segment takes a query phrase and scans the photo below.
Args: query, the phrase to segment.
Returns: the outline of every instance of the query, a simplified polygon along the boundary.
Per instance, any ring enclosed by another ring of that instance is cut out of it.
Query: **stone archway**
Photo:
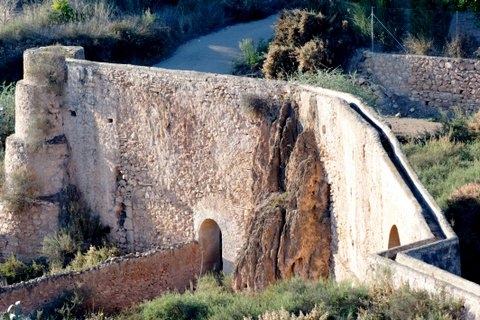
[[[222,271],[223,267],[222,256],[222,234],[220,229],[218,225],[214,220],[210,219],[205,219],[202,223],[199,230],[199,243],[202,257],[201,264],[201,273],[213,272],[217,272]]]
[[[388,249],[399,246],[401,245],[400,240],[399,234],[396,225],[393,225],[390,231],[388,243]]]

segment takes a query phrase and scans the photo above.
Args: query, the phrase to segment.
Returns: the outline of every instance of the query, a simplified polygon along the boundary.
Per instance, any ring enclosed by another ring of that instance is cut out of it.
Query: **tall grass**
[[[468,183],[480,183],[480,140],[478,137],[477,126],[478,116],[467,120],[462,116],[458,116],[445,124],[445,133],[439,137],[432,137],[423,141],[411,141],[403,145],[404,151],[412,166],[427,189],[432,195],[443,210],[448,210],[448,199],[453,192],[462,186]]]

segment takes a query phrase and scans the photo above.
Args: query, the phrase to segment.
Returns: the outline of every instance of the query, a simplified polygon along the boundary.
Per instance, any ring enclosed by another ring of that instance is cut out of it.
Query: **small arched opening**
[[[199,234],[199,242],[201,253],[201,273],[215,272],[219,272],[223,270],[222,253],[222,234],[220,229],[218,225],[213,219],[207,219],[203,221],[200,227]]]
[[[396,225],[393,225],[390,231],[388,245],[388,249],[395,247],[401,246],[399,234]]]

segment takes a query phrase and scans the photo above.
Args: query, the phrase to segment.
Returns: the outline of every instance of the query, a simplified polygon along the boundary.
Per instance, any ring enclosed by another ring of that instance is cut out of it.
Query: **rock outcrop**
[[[258,291],[278,279],[297,276],[309,279],[328,278],[331,253],[330,214],[330,205],[329,187],[322,162],[316,146],[314,133],[310,131],[298,133],[301,129],[296,120],[295,107],[289,103],[285,103],[280,109],[277,119],[273,122],[268,145],[269,154],[268,169],[266,173],[266,182],[259,197],[255,215],[250,225],[247,240],[239,255],[234,274],[234,286],[237,290],[247,288]],[[262,148],[266,147],[264,142]]]

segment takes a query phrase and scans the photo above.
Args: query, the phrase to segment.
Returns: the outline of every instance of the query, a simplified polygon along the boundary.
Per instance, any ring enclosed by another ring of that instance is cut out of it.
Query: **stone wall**
[[[264,169],[255,160],[255,151],[265,125],[261,119],[251,118],[241,106],[242,97],[247,93],[261,95],[267,100],[282,99],[286,89],[285,85],[210,74],[199,74],[150,68],[87,62],[79,60],[67,60],[69,75],[63,107],[64,130],[71,150],[69,173],[72,183],[78,187],[95,212],[99,212],[104,222],[112,227],[114,239],[131,250],[144,250],[153,246],[179,242],[197,238],[200,225],[206,219],[213,219],[221,228],[224,258],[232,264],[245,238],[246,227],[252,215],[255,195],[258,190],[255,177]]]
[[[396,95],[407,98],[410,102],[413,109],[401,115],[408,116],[415,113],[416,109],[432,109],[441,112],[454,111],[454,107],[460,107],[466,111],[471,112],[478,110],[480,105],[480,60],[408,55],[385,54],[368,52],[364,55],[365,59],[361,65],[362,72],[373,79],[377,83],[387,88]],[[436,114],[430,110],[428,114]]]
[[[10,304],[20,301],[24,312],[31,312],[58,298],[64,291],[79,288],[86,293],[86,307],[97,312],[102,311],[109,313],[118,311],[145,300],[154,298],[164,292],[171,290],[177,290],[181,292],[193,285],[199,274],[200,258],[199,246],[195,241],[170,248],[152,251],[146,253],[121,257],[112,259],[103,264],[88,270],[79,272],[72,272],[45,277],[19,284],[0,288],[0,310],[6,310]]]
[[[480,298],[480,287],[479,285],[452,274],[425,262],[411,257],[403,253],[398,253],[396,259],[393,260],[376,255],[370,256],[368,260],[370,266],[366,274],[366,278],[375,283],[381,281],[395,288],[400,288],[405,285],[415,290],[424,290],[436,295],[441,294],[464,302],[466,307],[466,315],[465,319],[480,319],[480,306],[478,302]]]
[[[431,218],[427,219],[425,207],[419,201],[421,197],[405,182],[405,177],[415,176],[401,152],[400,147],[385,125],[379,122],[371,124],[364,119],[376,119],[373,115],[362,117],[360,113],[369,113],[368,108],[364,107],[361,102],[351,96],[317,88],[310,88],[301,91],[299,95],[299,104],[304,106],[301,110],[300,119],[305,129],[312,128],[316,133],[318,144],[326,169],[329,182],[331,186],[332,208],[332,229],[333,257],[332,268],[337,279],[350,278],[362,279],[368,267],[367,258],[373,252],[378,252],[388,249],[390,234],[393,226],[397,226],[401,245],[439,236],[456,237],[438,209]],[[391,136],[380,136],[380,129],[387,130]],[[400,170],[411,170],[406,174],[401,174]],[[393,141],[393,145],[387,145],[387,141]],[[429,194],[422,188],[424,194]],[[421,185],[417,180],[415,184]]]
[[[362,280],[371,266],[367,260],[371,254],[389,249],[389,242],[397,229],[400,245],[443,239],[449,240],[445,247],[435,247],[426,255],[422,253],[419,258],[439,261],[439,266],[453,272],[458,270],[458,259],[445,264],[445,254],[456,252],[458,244],[456,237],[431,197],[425,190],[410,167],[392,133],[358,99],[346,94],[288,83],[219,75],[90,62],[77,59],[60,59],[55,78],[52,73],[46,79],[53,82],[56,92],[36,78],[30,81],[38,62],[35,57],[52,49],[39,48],[26,55],[26,79],[20,86],[20,107],[18,129],[11,141],[19,141],[18,148],[12,148],[11,159],[21,159],[37,173],[39,181],[48,182],[41,194],[48,196],[70,184],[77,186],[86,202],[112,230],[111,238],[128,251],[144,251],[153,247],[180,243],[203,237],[199,233],[203,222],[211,218],[220,228],[224,265],[234,263],[243,244],[260,194],[268,185],[271,160],[265,147],[272,143],[272,124],[278,115],[272,109],[287,102],[295,106],[299,132],[311,132],[313,149],[325,166],[325,179],[330,191],[330,210],[326,210],[331,224],[331,256],[328,274],[338,279],[353,278]],[[26,257],[38,254],[42,236],[55,231],[58,214],[54,210],[38,210],[41,223],[2,211],[0,216],[11,221],[0,229],[0,250],[5,257],[10,253],[24,252]],[[42,162],[22,147],[32,135],[28,134],[29,123],[40,113],[44,113],[54,125],[41,137],[66,152],[49,152]],[[150,262],[137,269],[155,270],[157,262]],[[164,271],[174,278],[178,270],[173,267]],[[123,272],[124,264],[117,264],[118,272]],[[49,201],[50,206],[59,206],[58,201]],[[176,265],[182,264],[182,258],[176,257]],[[104,273],[97,278],[112,279]],[[22,235],[22,230],[30,230],[27,235]],[[12,168],[18,160],[10,160]]]

